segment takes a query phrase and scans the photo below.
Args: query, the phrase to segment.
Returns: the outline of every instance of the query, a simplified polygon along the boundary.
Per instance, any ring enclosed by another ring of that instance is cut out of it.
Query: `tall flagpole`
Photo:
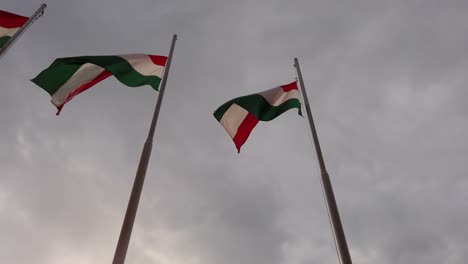
[[[161,104],[164,94],[172,58],[175,45],[178,36],[174,33],[172,40],[171,46],[164,73],[161,85],[149,131],[148,136],[144,145],[134,182],[127,208],[121,231],[115,252],[112,264],[124,264],[127,251],[138,206],[150,157],[153,143],[153,138],[160,110]]]
[[[33,14],[19,30],[0,48],[0,60],[6,52],[22,34],[26,31],[29,26],[33,24],[35,20],[41,16],[44,12],[44,11],[47,6],[46,4],[42,4]]]
[[[326,168],[318,138],[310,107],[299,64],[298,59],[294,58],[294,65],[296,68],[301,88],[301,91],[303,95],[305,108],[307,113],[310,127],[312,134],[316,152],[319,163],[321,174],[321,181],[325,195],[327,206],[331,220],[335,240],[338,248],[340,259],[342,264],[352,264],[352,262],[346,240],[345,235],[339,214],[329,175]]]

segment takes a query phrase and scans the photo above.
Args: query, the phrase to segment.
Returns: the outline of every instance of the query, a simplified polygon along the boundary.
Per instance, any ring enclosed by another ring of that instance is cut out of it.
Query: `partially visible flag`
[[[141,54],[130,54],[128,55],[102,56],[89,56],[62,58],[56,59],[51,65],[31,81],[36,84],[48,92],[52,97],[51,101],[58,109],[57,115],[59,114],[63,106],[72,99],[72,98],[110,76],[113,75],[121,82],[127,86],[134,87],[149,85],[158,90],[159,84],[162,78],[167,58],[164,56]]]
[[[0,49],[22,26],[27,22],[28,18],[29,17],[26,17],[0,10]]]
[[[298,88],[296,82],[274,88],[269,90],[254,94],[236,98],[229,101],[221,106],[214,112],[214,116],[222,125],[233,140],[239,153],[241,147],[245,142],[253,129],[259,121],[268,121],[272,120],[286,111],[293,108],[298,108],[298,114],[302,116]]]

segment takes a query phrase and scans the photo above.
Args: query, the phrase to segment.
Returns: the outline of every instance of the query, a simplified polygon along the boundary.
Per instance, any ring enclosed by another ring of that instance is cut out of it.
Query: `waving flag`
[[[36,84],[48,92],[52,97],[51,101],[58,109],[57,116],[64,105],[77,95],[110,76],[114,75],[119,81],[128,86],[135,87],[146,85],[151,85],[156,91],[162,78],[167,58],[164,56],[141,54],[130,54],[128,55],[102,56],[89,56],[62,58],[56,59],[51,65],[32,80]]]
[[[214,113],[214,117],[219,121],[233,140],[239,153],[241,147],[245,142],[253,129],[259,121],[268,121],[272,120],[286,111],[293,108],[297,108],[299,115],[302,115],[298,89],[296,81],[289,84],[284,85],[262,92],[233,99],[220,106]]]

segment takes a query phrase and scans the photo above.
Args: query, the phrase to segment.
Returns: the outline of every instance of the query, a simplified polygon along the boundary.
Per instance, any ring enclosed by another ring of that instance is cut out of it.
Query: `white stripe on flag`
[[[119,56],[121,57],[128,61],[129,63],[135,70],[136,71],[145,76],[158,76],[156,77],[162,78],[163,74],[164,66],[156,65],[147,54],[129,54],[127,55],[123,55]]]
[[[285,93],[282,87],[278,87],[259,93],[262,96],[268,101],[270,105],[274,106],[278,106],[290,99],[295,98],[299,98],[299,93],[296,89],[286,92]]]
[[[66,100],[68,96],[71,92],[77,88],[82,85],[90,82],[102,73],[105,69],[101,67],[94,64],[89,63],[85,63],[58,89],[56,93],[53,94],[52,98],[52,102],[55,106],[59,106],[63,104]]]
[[[245,118],[249,113],[248,111],[236,104],[232,104],[229,108],[224,114],[221,119],[220,122],[226,130],[231,137],[232,138],[234,138],[237,132],[239,127]]]
[[[0,37],[8,36],[12,37],[20,28],[19,27],[17,28],[4,28],[0,26]]]

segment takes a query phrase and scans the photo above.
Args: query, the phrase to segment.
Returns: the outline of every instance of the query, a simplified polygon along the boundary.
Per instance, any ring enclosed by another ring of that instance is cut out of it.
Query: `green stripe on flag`
[[[8,36],[2,36],[4,37],[0,37],[0,48],[12,37]]]

